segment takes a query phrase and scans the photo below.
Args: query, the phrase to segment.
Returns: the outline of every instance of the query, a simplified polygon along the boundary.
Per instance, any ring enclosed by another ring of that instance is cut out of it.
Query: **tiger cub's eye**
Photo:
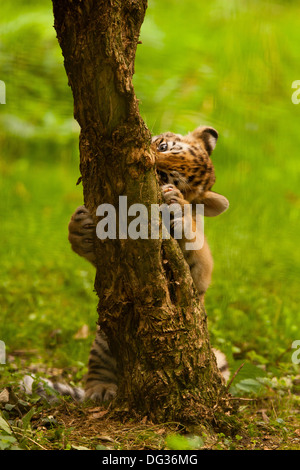
[[[160,143],[158,147],[157,148],[157,149],[159,152],[163,152],[167,150],[168,148],[168,144],[165,142],[161,142],[163,143]]]

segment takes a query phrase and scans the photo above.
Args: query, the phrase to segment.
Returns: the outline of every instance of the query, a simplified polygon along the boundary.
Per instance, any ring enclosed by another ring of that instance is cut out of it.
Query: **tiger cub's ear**
[[[200,140],[200,142],[204,147],[208,154],[211,155],[211,154],[215,147],[218,139],[218,133],[214,128],[205,126],[197,127],[194,131],[189,134],[189,136],[196,140]]]
[[[213,217],[218,215],[222,213],[227,210],[229,206],[229,202],[226,197],[212,191],[207,191],[201,199],[201,203],[204,204],[204,216]]]

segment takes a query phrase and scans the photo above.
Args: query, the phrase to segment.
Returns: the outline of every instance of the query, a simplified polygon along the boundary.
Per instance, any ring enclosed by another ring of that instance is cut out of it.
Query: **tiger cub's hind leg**
[[[107,338],[103,331],[102,331],[98,325],[95,339],[90,352],[88,367],[88,372],[86,380],[85,393],[85,399],[90,399],[99,402],[110,401],[115,397],[117,390],[117,385],[116,362],[111,353],[108,345]]]
[[[106,336],[99,326],[96,332],[96,336],[90,351],[87,375],[85,389],[85,399],[89,399],[100,402],[112,400],[116,394],[117,388],[116,363],[109,349]],[[95,265],[95,254],[94,250],[95,232],[95,224],[87,208],[84,205],[77,208],[71,218],[68,229],[69,231],[69,240],[74,252],[83,257]]]

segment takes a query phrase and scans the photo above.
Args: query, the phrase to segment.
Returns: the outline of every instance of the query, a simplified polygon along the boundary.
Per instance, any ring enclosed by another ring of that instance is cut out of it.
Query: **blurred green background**
[[[206,220],[205,230],[215,259],[213,283],[207,294],[206,304],[212,343],[226,351],[233,366],[245,359],[260,366],[285,368],[293,371],[290,348],[293,341],[300,339],[299,238],[300,105],[292,104],[292,82],[300,78],[299,20],[300,8],[297,1],[219,0],[150,0],[137,53],[134,82],[142,116],[153,134],[166,131],[186,133],[203,124],[211,125],[219,131],[219,141],[213,155],[217,178],[214,189],[229,198],[231,208],[219,218]],[[2,0],[0,24],[0,79],[6,83],[6,104],[0,105],[1,244],[0,299],[0,339],[6,343],[8,353],[13,354],[15,350],[35,350],[31,361],[43,361],[50,365],[85,367],[96,320],[96,296],[93,290],[94,272],[88,263],[71,252],[67,239],[67,226],[71,214],[82,201],[82,187],[75,184],[79,176],[78,126],[73,117],[73,103],[54,29],[51,1]],[[75,335],[85,323],[90,327],[90,334],[78,339]]]

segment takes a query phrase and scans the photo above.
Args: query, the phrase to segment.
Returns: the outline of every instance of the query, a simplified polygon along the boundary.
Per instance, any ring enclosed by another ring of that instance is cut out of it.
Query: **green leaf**
[[[249,393],[257,393],[261,390],[262,386],[261,383],[254,379],[252,379],[248,378],[250,379],[245,379],[235,384],[235,386],[238,390],[243,391]]]
[[[9,425],[4,418],[0,415],[0,428],[8,434],[12,435],[12,431]]]
[[[192,450],[201,448],[204,444],[203,439],[199,436],[194,435],[188,436],[184,436],[177,434],[172,434],[168,436],[167,435],[166,442],[168,447],[173,450]]]
[[[14,450],[21,450],[16,439],[12,436],[2,435],[0,435],[0,450],[7,450],[5,449]]]
[[[34,415],[36,411],[34,407],[29,410],[29,411],[22,419],[23,426],[25,430],[29,427],[32,416]]]

